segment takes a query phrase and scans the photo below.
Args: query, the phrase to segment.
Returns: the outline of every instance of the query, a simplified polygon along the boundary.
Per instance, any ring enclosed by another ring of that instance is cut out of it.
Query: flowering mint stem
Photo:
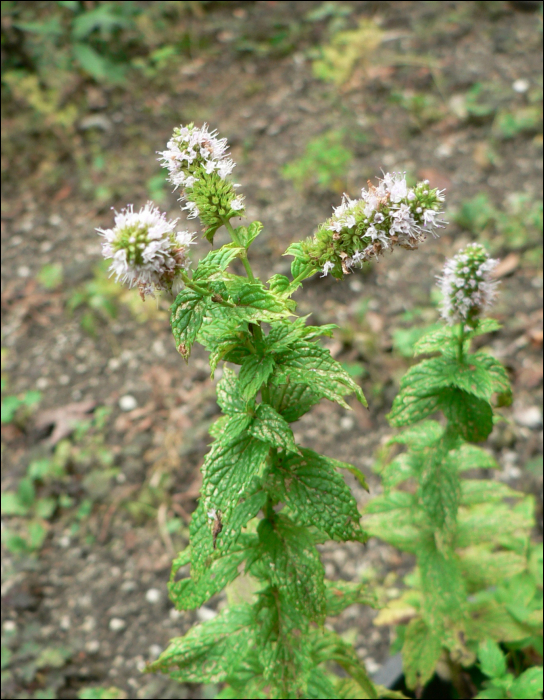
[[[186,287],[195,291],[205,296],[212,296],[209,290],[206,289],[193,282],[186,274],[185,272],[181,272],[181,277]],[[221,299],[213,298],[212,300],[222,306],[233,308],[236,306],[234,303]]]
[[[310,274],[315,274],[317,271],[314,266],[310,265],[306,265],[300,274],[293,279],[286,291],[286,292],[291,293],[295,291],[303,280],[307,278]]]
[[[239,247],[244,248],[240,241],[236,233],[229,220],[225,218],[224,224],[228,231],[234,243]],[[247,259],[247,254],[246,252],[242,254],[241,253],[240,258],[245,269],[247,275],[251,282],[254,282],[255,280],[249,261]]]
[[[464,360],[464,347],[465,331],[464,324],[461,322],[458,340],[458,361],[461,365]]]

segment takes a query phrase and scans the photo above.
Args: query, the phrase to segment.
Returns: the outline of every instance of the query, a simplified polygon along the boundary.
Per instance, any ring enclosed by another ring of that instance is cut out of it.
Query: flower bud
[[[492,304],[496,297],[498,282],[491,278],[491,274],[499,262],[490,258],[487,252],[481,244],[474,243],[469,245],[453,258],[446,261],[442,276],[437,278],[443,297],[441,310],[443,318],[451,324],[462,323],[472,327],[476,325],[477,321]]]
[[[183,209],[189,212],[189,218],[199,217],[201,221],[206,227],[206,237],[213,241],[213,234],[225,220],[242,213],[244,209],[243,197],[235,194],[234,185],[226,179],[236,165],[227,155],[227,139],[217,139],[217,131],[209,132],[206,123],[200,128],[191,125],[175,128],[172,138],[167,145],[167,150],[161,153],[161,164],[169,170],[169,179],[181,192],[180,201],[186,202]]]
[[[128,284],[129,288],[138,286],[143,299],[146,294],[153,295],[154,290],[166,290],[176,293],[182,286],[180,271],[188,268],[189,262],[186,256],[188,246],[193,243],[193,234],[187,231],[174,232],[177,220],[169,220],[149,201],[138,213],[134,212],[132,204],[115,215],[115,228],[106,230],[96,229],[104,238],[102,249],[104,257],[113,260],[109,268],[111,273],[116,275],[116,279]]]

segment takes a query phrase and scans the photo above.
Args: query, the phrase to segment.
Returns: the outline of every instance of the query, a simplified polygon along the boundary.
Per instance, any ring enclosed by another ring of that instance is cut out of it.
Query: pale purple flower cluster
[[[177,188],[181,189],[181,200],[187,202],[183,209],[189,212],[188,218],[196,218],[200,213],[196,202],[192,201],[190,195],[191,189],[199,179],[199,171],[210,175],[215,172],[223,181],[231,174],[236,164],[233,160],[227,157],[228,146],[226,138],[219,139],[217,130],[209,131],[206,122],[200,129],[192,124],[178,127],[174,131],[172,138],[167,142],[167,150],[160,152],[160,163],[168,169],[170,182]],[[230,208],[235,211],[244,209],[243,196],[239,195],[230,204]]]
[[[453,258],[446,261],[442,274],[437,280],[443,296],[442,305],[442,317],[452,325],[456,323],[470,324],[484,313],[492,304],[496,297],[498,281],[492,279],[492,274],[498,264],[498,260],[491,259],[482,245],[475,243],[469,245]]]
[[[353,266],[377,257],[384,251],[397,245],[411,249],[417,248],[419,242],[425,239],[428,233],[435,235],[437,230],[445,225],[439,206],[444,200],[443,191],[428,189],[429,181],[420,182],[415,188],[408,187],[404,173],[386,173],[377,186],[369,184],[369,188],[361,190],[361,199],[353,200],[344,194],[342,204],[334,210],[333,216],[324,224],[324,228],[334,232],[333,239],[338,240],[347,234],[354,242],[358,238],[363,247],[358,244],[351,254],[341,251],[343,273],[348,273]],[[323,264],[323,277],[334,267],[334,262],[330,260]]]
[[[166,290],[176,293],[182,286],[180,271],[188,268],[189,262],[186,256],[188,246],[192,244],[194,235],[187,231],[174,232],[178,220],[169,220],[150,201],[138,212],[134,212],[132,204],[119,213],[115,212],[115,226],[111,229],[96,229],[103,236],[102,253],[106,259],[111,259],[110,272],[130,287],[138,286],[142,297],[148,294],[153,295],[154,290]]]

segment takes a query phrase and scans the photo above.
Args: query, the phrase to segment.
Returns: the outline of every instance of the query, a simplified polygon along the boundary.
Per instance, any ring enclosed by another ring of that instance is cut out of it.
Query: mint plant
[[[369,697],[399,695],[374,686],[353,648],[324,626],[326,616],[338,614],[350,604],[373,602],[360,585],[326,580],[317,545],[327,540],[365,542],[356,502],[340,473],[347,469],[365,486],[364,476],[355,467],[297,445],[290,426],[324,397],[349,409],[345,396],[353,395],[366,406],[362,390],[316,339],[332,334],[333,325],[313,327],[297,316],[293,294],[305,279],[320,271],[340,278],[357,266],[399,245],[411,249],[442,224],[440,207],[444,197],[425,182],[409,189],[403,174],[386,174],[378,185],[362,191],[361,200],[345,199],[311,239],[291,245],[286,254],[293,255],[292,279],[276,273],[265,283],[254,276],[247,250],[264,228],[260,222],[234,227],[231,220],[244,213],[244,200],[228,178],[235,165],[227,154],[227,142],[206,128],[192,125],[176,129],[161,158],[190,218],[200,218],[206,239],[213,244],[215,232],[224,225],[232,242],[207,254],[190,273],[187,251],[193,236],[186,231],[175,232],[176,225],[150,204],[136,213],[131,206],[116,215],[114,229],[101,230],[105,258],[112,259],[111,271],[125,283],[139,288],[142,296],[160,291],[176,295],[171,308],[171,324],[178,351],[186,361],[196,341],[208,350],[212,377],[220,362],[240,367],[238,373],[226,365],[217,386],[217,400],[223,413],[210,430],[213,442],[203,464],[201,496],[190,526],[190,545],[174,561],[168,590],[177,610],[196,609],[243,573],[254,582],[252,599],[222,610],[214,619],[194,626],[184,637],[176,638],[147,670],[168,672],[180,682],[226,683],[219,698]],[[330,666],[333,661],[348,673],[340,679]],[[178,571],[189,563],[190,577],[178,580]],[[237,275],[230,266],[239,260],[246,276]]]
[[[487,352],[469,352],[473,338],[499,329],[498,322],[482,317],[495,298],[497,284],[490,276],[498,261],[492,260],[480,244],[471,244],[446,264],[439,282],[443,295],[442,316],[448,324],[425,335],[415,346],[416,354],[439,354],[412,367],[401,381],[400,390],[388,417],[392,426],[407,428],[389,443],[405,445],[406,450],[380,468],[385,493],[366,506],[365,530],[416,556],[418,570],[407,578],[408,590],[381,612],[377,622],[398,622],[407,687],[421,691],[441,661],[446,661],[460,697],[468,697],[463,669],[475,663],[478,646],[501,642],[542,655],[542,546],[531,545],[530,535],[534,522],[534,498],[515,491],[499,481],[460,478],[469,469],[495,469],[498,465],[489,453],[475,444],[487,439],[497,419],[493,408],[510,403],[511,392],[506,369]],[[445,421],[427,420],[441,410]]]
[[[477,700],[507,698],[530,699],[542,696],[543,686],[543,667],[533,666],[516,677],[508,671],[508,664],[507,659],[498,645],[490,638],[479,644],[478,651],[478,659],[481,672],[490,679],[484,682],[485,688],[476,695]]]

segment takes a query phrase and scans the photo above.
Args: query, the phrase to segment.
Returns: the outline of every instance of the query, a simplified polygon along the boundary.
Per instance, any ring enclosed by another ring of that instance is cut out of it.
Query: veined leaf
[[[414,355],[425,354],[430,354],[436,352],[446,353],[454,355],[457,348],[457,340],[456,331],[447,325],[442,327],[431,331],[427,333],[414,344]]]
[[[343,541],[350,540],[367,541],[359,523],[360,517],[355,500],[350,490],[336,470],[337,462],[307,449],[301,449],[301,455],[290,454],[286,456],[275,465],[270,474],[278,498],[284,502],[294,518],[298,523],[308,526],[314,526],[325,533],[332,539]]]
[[[330,698],[338,697],[335,693],[335,689],[330,679],[330,675],[325,673],[322,669],[317,667],[312,670],[308,680],[307,691],[306,697],[310,699]]]
[[[532,631],[530,627],[515,620],[508,612],[503,604],[499,604],[494,600],[478,600],[469,603],[469,617],[465,624],[467,638],[475,640],[483,640],[490,638],[500,642],[513,642],[522,640],[530,636]]]
[[[510,696],[516,698],[524,700],[525,699],[530,700],[537,697],[542,694],[543,688],[543,666],[535,666],[524,671],[519,677],[515,679],[510,687]]]
[[[526,561],[525,557],[510,551],[490,551],[489,546],[481,545],[474,545],[460,552],[460,564],[463,577],[471,590],[480,590],[496,585],[508,577],[524,571],[526,567]]]
[[[230,415],[237,413],[246,413],[246,402],[243,398],[240,391],[236,374],[228,368],[225,368],[223,375],[217,386],[217,401],[223,412]]]
[[[499,466],[493,456],[484,449],[470,444],[465,443],[458,448],[450,452],[448,456],[449,460],[455,463],[456,468],[460,471],[465,471],[471,469],[498,469]]]
[[[470,509],[460,508],[458,516],[458,522],[456,540],[456,546],[462,548],[487,542],[493,543],[522,554],[529,542],[529,533],[532,527],[534,502],[531,497],[526,497],[520,503],[513,507],[498,502],[474,505]]]
[[[256,412],[256,416],[249,430],[249,433],[260,440],[273,446],[281,448],[289,452],[299,453],[299,449],[295,443],[292,431],[286,420],[271,406],[265,403],[261,403],[257,408]]]
[[[294,342],[301,339],[305,336],[305,325],[308,315],[294,319],[293,321],[285,320],[279,321],[271,324],[270,331],[266,338],[266,345],[268,349],[274,352],[278,352],[286,349]]]
[[[280,274],[274,274],[268,281],[270,291],[277,295],[282,295],[289,286],[291,281],[285,276]]]
[[[171,324],[178,351],[186,361],[190,354],[192,346],[202,323],[203,317],[208,304],[208,298],[190,289],[184,289],[179,293],[171,307]]]
[[[336,402],[345,407],[349,408],[343,398],[345,394],[355,393],[358,399],[366,406],[367,404],[361,389],[341,366],[341,365],[332,358],[329,351],[316,344],[303,341],[295,341],[287,351],[276,354],[277,367],[274,374],[277,384],[288,381],[305,384],[316,394]]]
[[[351,605],[356,604],[368,605],[375,608],[378,605],[376,595],[366,590],[364,584],[354,583],[341,580],[335,581],[326,581],[326,612],[327,616],[337,616],[345,609]]]
[[[280,606],[289,617],[293,626],[304,624],[304,620],[310,619],[319,622],[323,621],[325,613],[324,571],[319,554],[307,529],[293,524],[286,516],[278,515],[274,522],[265,519],[260,522],[258,529],[260,544],[260,558],[253,566],[258,569],[259,578],[266,577],[272,586],[278,589]]]
[[[485,334],[496,331],[502,328],[502,326],[496,319],[490,318],[479,319],[477,326],[472,330],[465,334],[470,338],[476,337],[480,335]]]
[[[260,389],[262,385],[267,382],[274,369],[275,365],[274,359],[269,355],[262,356],[254,355],[249,355],[243,360],[238,378],[238,388],[243,398],[247,400],[254,397]]]
[[[263,229],[263,224],[258,221],[254,221],[247,228],[242,226],[236,228],[236,233],[239,240],[246,249],[250,246],[253,241],[259,235]]]
[[[321,397],[313,393],[305,383],[293,383],[288,379],[280,380],[279,384],[277,379],[273,375],[270,388],[270,403],[275,409],[279,413],[284,417],[287,422],[294,422],[310,410],[311,407],[319,402]]]
[[[201,606],[210,598],[238,576],[238,569],[246,557],[246,551],[238,549],[215,561],[211,565],[198,580],[188,577],[176,582],[174,568],[168,586],[169,595],[177,610],[186,610],[195,609]]]
[[[217,683],[224,681],[230,674],[235,675],[235,669],[243,660],[254,642],[257,631],[254,621],[252,608],[248,605],[239,605],[225,610],[212,620],[196,625],[183,637],[172,639],[168,647],[157,660],[148,666],[147,670],[153,672],[167,672],[173,665],[177,669],[169,674],[179,682]]]
[[[447,459],[450,443],[447,434],[436,445],[433,449],[428,449],[426,454],[422,456],[421,471],[419,478],[419,487],[418,494],[425,512],[435,527],[439,528],[450,527],[454,525],[460,498],[460,489],[459,480],[455,466]]]
[[[393,444],[396,443],[405,444],[415,450],[420,450],[430,446],[437,442],[442,436],[444,432],[443,426],[439,423],[435,421],[422,421],[422,422],[412,426],[404,430],[398,435],[390,439],[389,443]]]
[[[323,631],[319,630],[313,631],[314,642],[313,655],[317,663],[334,661],[342,667],[360,687],[360,694],[356,697],[363,698],[378,698],[378,694],[375,686],[369,677],[363,664],[358,658],[354,648],[345,642],[334,632],[325,629]]]
[[[385,495],[372,500],[365,506],[363,523],[364,529],[369,535],[378,537],[388,542],[394,546],[404,551],[415,553],[420,545],[421,539],[425,537],[428,526],[423,517],[423,513],[416,506],[415,496],[409,493],[401,491],[392,491]]]
[[[504,499],[505,498],[523,498],[525,494],[512,489],[505,484],[501,482],[489,480],[467,480],[462,481],[462,489],[461,504],[468,506],[479,503],[487,503]]]
[[[451,385],[489,402],[494,392],[503,393],[510,391],[510,383],[505,369],[501,363],[491,356],[485,353],[478,353],[473,355],[469,355],[465,365],[453,361],[448,368],[451,372]]]
[[[423,620],[415,619],[410,622],[406,630],[404,645],[402,649],[403,667],[408,688],[413,689],[419,686],[423,687],[433,675],[442,651],[442,646],[440,640],[427,626]]]
[[[247,413],[230,414],[223,415],[212,424],[209,429],[209,434],[215,439],[222,439],[226,441],[236,438],[250,426],[254,418]]]
[[[444,389],[440,395],[440,405],[450,423],[460,434],[466,440],[470,442],[479,442],[487,439],[493,428],[493,414],[492,409],[488,402],[460,389]]]
[[[384,467],[380,473],[384,489],[386,492],[401,483],[411,478],[415,478],[421,469],[421,462],[415,454],[411,452],[404,452],[396,457]]]
[[[236,278],[234,279],[226,279],[227,288],[232,302],[236,304],[236,308],[230,309],[230,313],[248,321],[273,321],[291,314],[284,301],[279,298],[271,292],[267,290],[259,283],[248,283],[246,278]]]
[[[207,276],[198,271],[204,270],[211,266],[216,266],[221,270],[226,270],[232,260],[244,252],[243,248],[233,246],[229,244],[218,249],[210,251],[204,258],[200,260],[198,265],[193,275],[194,280]]]

